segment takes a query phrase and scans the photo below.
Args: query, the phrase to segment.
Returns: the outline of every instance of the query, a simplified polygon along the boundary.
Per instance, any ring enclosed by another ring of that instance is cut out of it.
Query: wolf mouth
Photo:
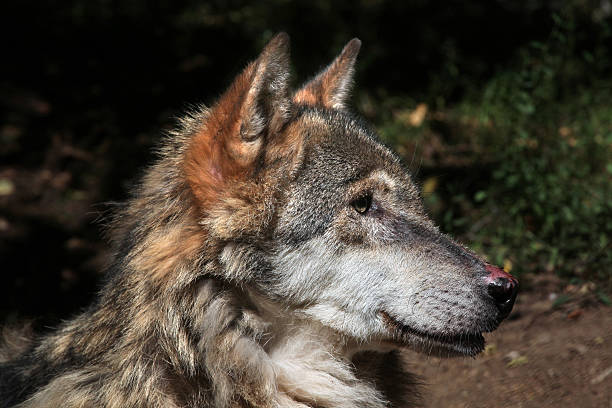
[[[449,355],[454,355],[475,356],[484,350],[485,340],[482,333],[465,333],[451,334],[429,333],[413,328],[400,322],[392,317],[384,311],[379,311],[384,323],[394,335],[395,340],[399,341],[403,345],[416,345],[432,353],[436,351],[444,351]]]

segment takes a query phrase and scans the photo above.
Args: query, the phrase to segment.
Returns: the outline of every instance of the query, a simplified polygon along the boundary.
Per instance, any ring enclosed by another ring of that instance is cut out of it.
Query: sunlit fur
[[[29,407],[364,407],[409,406],[419,403],[413,377],[404,370],[398,349],[405,347],[442,355],[474,355],[483,345],[464,340],[496,327],[500,319],[484,284],[485,265],[478,257],[440,233],[424,213],[416,187],[395,154],[380,143],[372,129],[346,110],[354,64],[361,42],[350,41],[335,61],[295,93],[289,91],[288,36],[281,34],[273,38],[256,61],[250,63],[212,108],[199,108],[187,114],[161,144],[156,162],[150,166],[127,202],[114,217],[112,235],[116,255],[98,298],[87,310],[48,333],[27,339],[24,333],[6,337],[0,356],[0,406]],[[365,195],[372,198],[368,211],[356,211],[350,203]]]

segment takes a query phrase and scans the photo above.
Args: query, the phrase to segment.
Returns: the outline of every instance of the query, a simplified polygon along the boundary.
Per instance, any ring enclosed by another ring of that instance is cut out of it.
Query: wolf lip
[[[485,341],[482,333],[467,333],[449,334],[429,333],[415,329],[398,321],[385,312],[380,310],[380,313],[386,326],[393,332],[395,339],[404,344],[408,345],[421,342],[429,349],[438,348],[455,355],[475,356],[484,350]]]

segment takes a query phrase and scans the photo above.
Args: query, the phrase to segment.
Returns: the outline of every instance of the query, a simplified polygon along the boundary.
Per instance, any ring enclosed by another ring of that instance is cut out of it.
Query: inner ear
[[[281,32],[270,41],[256,60],[248,65],[208,113],[200,131],[194,135],[185,154],[183,166],[190,186],[196,198],[203,207],[219,199],[231,181],[245,180],[254,168],[257,159],[264,150],[267,141],[279,131],[289,118],[292,104],[288,91],[289,73],[289,36]]]
[[[271,134],[276,133],[289,117],[291,106],[288,89],[290,65],[289,58],[289,38],[287,34],[281,33],[274,37],[264,49],[257,60],[248,67],[244,73],[246,77],[252,76],[244,99],[241,103],[240,116],[239,120],[241,124],[239,133],[241,141],[251,141],[262,136],[265,132]],[[235,102],[230,97],[228,102]]]
[[[361,46],[361,41],[355,37],[347,44],[333,62],[323,70],[314,78],[308,82],[299,90],[294,94],[293,101],[298,104],[302,104],[340,110],[346,109],[346,103],[349,97],[352,86],[354,69],[355,62]]]

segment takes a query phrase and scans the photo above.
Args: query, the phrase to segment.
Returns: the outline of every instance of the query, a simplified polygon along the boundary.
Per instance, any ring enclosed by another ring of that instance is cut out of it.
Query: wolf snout
[[[501,320],[507,317],[512,309],[518,292],[518,280],[510,274],[495,266],[488,264],[486,266],[487,275],[485,277],[488,293],[493,299],[500,313],[499,320]]]

